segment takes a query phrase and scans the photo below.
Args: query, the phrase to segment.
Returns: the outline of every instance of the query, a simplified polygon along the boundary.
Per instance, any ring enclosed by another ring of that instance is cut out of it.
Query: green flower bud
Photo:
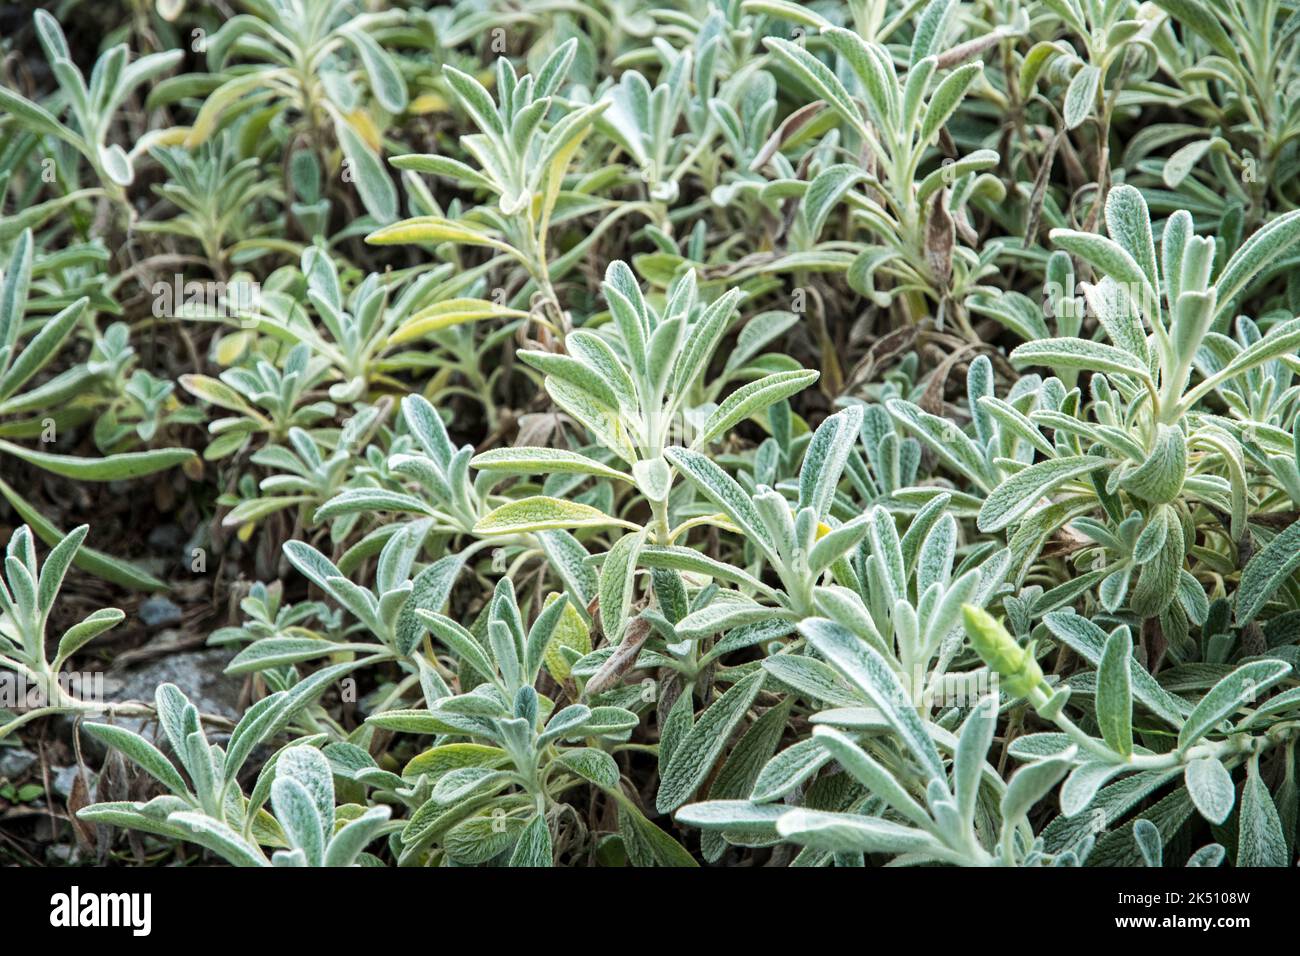
[[[1020,646],[1004,626],[983,609],[967,604],[962,607],[964,626],[973,648],[990,668],[998,674],[1009,694],[1014,697],[1028,696],[1045,682],[1043,674],[1033,655]]]

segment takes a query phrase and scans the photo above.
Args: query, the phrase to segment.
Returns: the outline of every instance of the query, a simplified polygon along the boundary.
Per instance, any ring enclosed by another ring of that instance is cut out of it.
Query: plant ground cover
[[[536,0],[131,0],[0,5],[0,860],[25,864],[376,866],[1292,866],[1297,860],[1300,623],[1300,5],[1294,0]]]

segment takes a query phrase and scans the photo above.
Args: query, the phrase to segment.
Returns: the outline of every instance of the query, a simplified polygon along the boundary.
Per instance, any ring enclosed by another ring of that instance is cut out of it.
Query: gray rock
[[[75,846],[67,844],[56,844],[55,846],[46,846],[46,857],[48,862],[55,865],[68,865],[74,862],[74,856]]]
[[[187,539],[184,530],[174,523],[169,523],[157,526],[150,531],[148,538],[148,543],[151,548],[158,552],[170,555],[179,551]]]
[[[74,784],[79,772],[76,766],[60,768],[51,779],[51,786],[54,792],[60,796],[66,801],[71,795]],[[87,769],[86,774],[90,792],[89,797],[93,800],[97,782],[94,773]]]
[[[34,765],[37,759],[36,755],[29,751],[18,747],[2,747],[0,751],[0,778],[14,780],[19,778]]]
[[[169,654],[121,675],[121,685],[108,694],[111,701],[133,700],[153,703],[158,686],[165,683],[175,684],[202,713],[223,716],[233,719],[239,717],[239,700],[242,683],[240,678],[227,676],[224,671],[233,654],[220,648]]]
[[[191,651],[173,651],[134,668],[104,675],[103,700],[107,703],[138,702],[153,706],[157,688],[164,683],[174,683],[203,714],[221,716],[236,721],[240,715],[239,702],[243,679],[225,675],[224,670],[234,653],[220,648]],[[156,720],[151,718],[118,715],[112,723],[140,734],[156,744],[161,744],[163,736]],[[107,753],[103,744],[90,734],[81,733],[79,739],[83,757],[92,767],[99,767]],[[75,721],[74,717],[62,715],[57,718],[59,735],[71,744]],[[89,713],[82,718],[82,722],[104,722],[107,718],[101,713]],[[166,635],[175,636],[175,632],[163,632],[149,644],[159,646],[169,642]],[[209,739],[215,742],[223,740],[226,734],[209,728]]]
[[[151,597],[139,606],[138,613],[140,618],[146,626],[151,628],[162,627],[178,623],[182,617],[182,609],[168,598],[162,597]]]

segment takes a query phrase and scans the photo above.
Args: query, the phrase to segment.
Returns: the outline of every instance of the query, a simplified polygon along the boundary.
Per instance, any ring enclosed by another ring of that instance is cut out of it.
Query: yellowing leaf
[[[182,375],[179,382],[184,389],[204,401],[216,406],[241,413],[260,420],[265,420],[252,409],[234,389],[217,379],[197,374]]]
[[[449,110],[449,105],[446,99],[437,93],[425,93],[412,100],[408,107],[408,112],[415,115],[423,115],[440,112],[445,112]]]
[[[260,87],[271,87],[277,79],[288,70],[275,69],[268,71],[259,71],[242,75],[228,81],[208,95],[184,141],[184,147],[192,150],[207,140],[215,131],[225,110]]]
[[[175,146],[183,144],[192,132],[191,127],[185,126],[175,126],[164,130],[155,131],[148,134],[148,146]]]
[[[527,316],[526,312],[500,305],[488,300],[471,298],[458,298],[437,303],[419,311],[395,330],[388,340],[389,346],[412,341],[430,333],[456,325],[486,318],[523,318]]]
[[[640,531],[640,526],[606,514],[598,509],[587,505],[546,496],[532,496],[501,506],[483,517],[474,527],[475,534],[514,534],[544,530],[616,526]]]
[[[232,365],[244,354],[252,343],[255,337],[251,331],[244,330],[232,333],[223,337],[216,346],[215,357],[218,363],[224,367]]]
[[[461,244],[487,246],[515,254],[515,250],[507,244],[476,227],[463,223],[436,216],[426,216],[403,220],[375,231],[365,238],[368,243],[377,245],[454,242]]]
[[[547,172],[546,184],[541,203],[541,226],[540,235],[543,243],[545,240],[550,217],[559,195],[561,185],[570,160],[589,132],[589,127],[574,138],[555,155]]]
[[[704,525],[712,526],[732,533],[743,534],[742,530],[723,513],[719,512],[713,514],[700,516],[687,520],[673,529],[670,535],[670,541],[675,541],[683,534],[694,527]]]
[[[357,109],[346,115],[347,122],[367,144],[376,152],[381,152],[382,142],[382,133],[375,124],[372,117],[365,110]]]
[[[573,604],[569,601],[561,615],[544,652],[544,662],[548,671],[556,681],[562,682],[570,676],[571,668],[561,651],[561,647],[569,647],[584,655],[592,650],[589,630],[584,620]],[[548,608],[555,600],[559,599],[559,594],[551,593],[545,603]]]

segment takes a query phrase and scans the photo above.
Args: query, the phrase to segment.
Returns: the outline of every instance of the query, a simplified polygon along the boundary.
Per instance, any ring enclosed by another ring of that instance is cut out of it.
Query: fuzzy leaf
[[[1242,573],[1236,596],[1236,617],[1239,625],[1244,626],[1253,620],[1271,597],[1300,565],[1300,521],[1296,521],[1274,538],[1264,549],[1253,556]]]
[[[1014,522],[1040,503],[1048,495],[1065,482],[1082,477],[1107,464],[1107,459],[1087,455],[1050,459],[1030,466],[1010,476],[994,489],[981,507],[977,524],[981,531],[990,532],[1001,530]]]
[[[533,496],[501,506],[479,519],[474,528],[475,533],[484,535],[515,534],[553,529],[618,526],[640,531],[639,526],[611,516],[592,506],[545,496]]]
[[[660,813],[670,813],[686,802],[706,777],[761,688],[765,675],[762,671],[755,671],[735,684],[702,714],[685,737],[677,746],[663,774],[656,799],[656,806]]]

